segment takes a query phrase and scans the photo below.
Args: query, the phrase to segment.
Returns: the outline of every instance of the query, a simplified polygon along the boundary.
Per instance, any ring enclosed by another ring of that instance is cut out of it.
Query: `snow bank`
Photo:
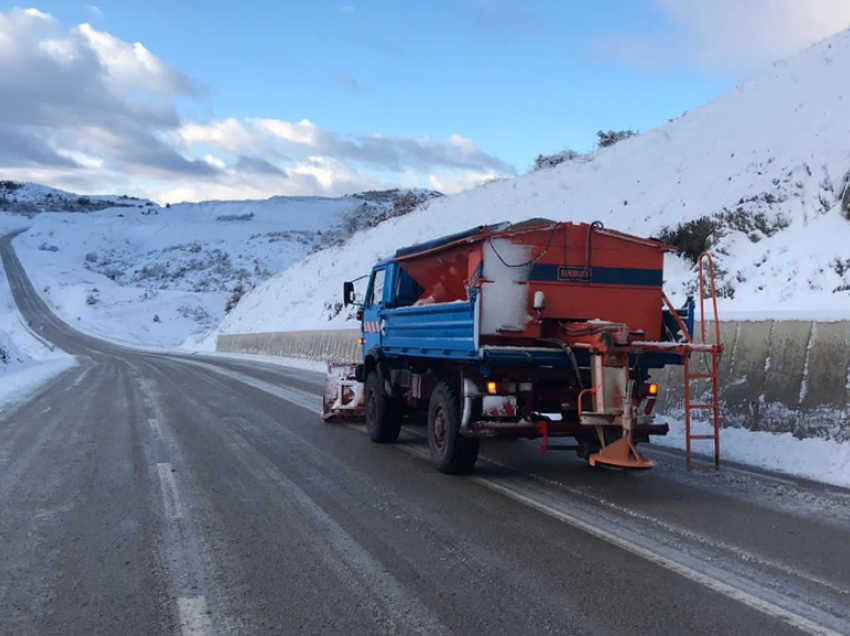
[[[850,489],[850,443],[841,443],[817,438],[799,439],[789,433],[757,432],[739,428],[724,428],[721,432],[721,455],[723,459],[810,479]],[[684,422],[669,418],[658,418],[670,425],[670,433],[665,437],[653,438],[653,444],[685,450]],[[711,442],[694,442],[694,451],[711,454]]]
[[[373,262],[398,248],[478,225],[540,217],[575,222],[601,220],[608,227],[645,236],[672,235],[689,221],[709,227],[717,260],[722,312],[758,312],[791,311],[816,317],[830,313],[835,319],[850,318],[850,223],[842,210],[842,198],[850,182],[850,130],[846,115],[846,70],[850,65],[850,33],[843,33],[773,68],[713,103],[664,126],[579,159],[515,179],[495,182],[455,196],[435,200],[426,208],[354,236],[346,245],[313,254],[249,294],[221,325],[217,334],[351,327],[354,317],[340,306],[342,282],[368,272]],[[666,264],[667,289],[680,302],[695,280],[691,262],[671,256]]]
[[[75,365],[75,359],[64,352],[54,349],[28,330],[13,300],[5,273],[0,265],[0,412],[57,375]],[[18,216],[0,212],[0,235],[4,235],[21,227],[26,220]]]

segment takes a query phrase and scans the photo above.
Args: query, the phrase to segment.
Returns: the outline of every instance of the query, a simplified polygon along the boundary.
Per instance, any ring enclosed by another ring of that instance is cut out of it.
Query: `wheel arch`
[[[392,388],[388,386],[388,380],[391,378],[389,361],[383,351],[380,347],[374,347],[366,353],[363,364],[364,366],[363,379],[365,380],[369,374],[376,370],[380,372],[381,376],[384,380],[384,389],[387,394],[392,394]]]

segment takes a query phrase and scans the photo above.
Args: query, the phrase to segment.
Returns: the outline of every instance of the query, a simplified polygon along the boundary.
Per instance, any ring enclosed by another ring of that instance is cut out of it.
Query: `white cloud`
[[[102,158],[87,154],[84,152],[59,148],[57,151],[58,154],[69,159],[80,166],[87,168],[98,169],[102,168],[104,163]]]
[[[373,189],[387,189],[395,187],[395,183],[377,178],[373,175],[360,173],[340,162],[325,157],[312,157],[293,165],[285,174],[271,175],[242,171],[229,166],[224,171],[224,178],[213,181],[188,180],[164,186],[158,184],[141,190],[138,194],[163,202],[196,201],[210,199],[240,199],[253,198],[260,199],[282,194],[293,196],[307,196],[321,194],[328,196],[340,196],[349,193]],[[216,157],[210,157],[214,162]]]
[[[429,175],[429,183],[431,188],[445,194],[455,194],[484,184],[499,178],[498,174],[491,172],[484,172],[465,171],[461,172],[445,172]]]
[[[176,136],[179,142],[189,147],[206,144],[215,148],[238,152],[243,152],[251,148],[256,142],[255,138],[238,120],[231,118],[209,124],[187,123],[181,126],[176,132]]]
[[[386,189],[394,185],[371,175],[361,173],[349,165],[334,158],[319,156],[311,156],[296,164],[290,173],[294,178],[307,177],[314,180],[320,184],[325,192],[337,195],[351,192],[352,185],[356,190]]]
[[[35,10],[13,9],[0,17],[0,169],[37,165],[63,169],[87,167],[74,159],[75,153],[98,158],[113,169],[142,171],[146,167],[198,173],[202,167],[182,157],[159,139],[160,131],[175,126],[179,120],[172,100],[176,94],[192,94],[182,75],[150,54],[85,25],[65,31],[51,15]]]
[[[317,126],[308,120],[304,119],[296,123],[287,122],[282,120],[254,118],[248,120],[258,132],[265,133],[284,141],[317,149],[319,145],[319,139],[321,132]]]
[[[434,170],[459,173],[468,171],[491,174],[514,174],[513,167],[481,150],[472,140],[459,135],[453,135],[446,139],[422,138],[418,139],[380,135],[343,135],[325,130],[309,120],[294,122],[276,119],[248,118],[243,123],[233,119],[214,122],[207,125],[189,124],[180,127],[178,134],[183,144],[189,148],[211,146],[224,153],[235,154],[247,152],[271,160],[291,155],[332,158],[352,166],[368,166],[383,171],[401,174],[411,170],[426,174]]]
[[[97,5],[91,4],[86,4],[85,6],[90,15],[97,19],[103,18],[103,11]]]
[[[227,169],[227,165],[224,161],[219,158],[209,154],[203,157],[203,161],[219,171],[223,171]]]
[[[230,118],[208,122],[186,121],[178,114],[178,101],[204,98],[206,92],[180,71],[172,67],[140,43],[129,43],[87,24],[66,28],[50,15],[36,10],[13,9],[0,16],[0,178],[31,180],[76,190],[103,191],[127,190],[165,201],[219,197],[267,197],[275,194],[334,195],[428,181],[428,175],[438,173],[447,190],[471,181],[467,174],[513,174],[513,167],[482,151],[474,142],[457,134],[446,139],[412,138],[387,135],[351,135],[328,131],[308,119],[293,121],[271,118]]]
[[[110,78],[121,91],[140,86],[156,93],[189,94],[195,93],[197,89],[185,75],[167,65],[156,57],[140,43],[129,44],[120,40],[105,32],[98,31],[88,24],[81,24],[76,30],[87,43],[91,50],[95,52],[101,65],[106,69]]]
[[[595,41],[595,46],[617,60],[645,68],[656,68],[689,61],[713,72],[742,72],[793,54],[850,26],[850,2],[846,0],[654,0],[654,5],[675,23],[679,30],[665,38],[644,39],[625,33],[605,34]]]

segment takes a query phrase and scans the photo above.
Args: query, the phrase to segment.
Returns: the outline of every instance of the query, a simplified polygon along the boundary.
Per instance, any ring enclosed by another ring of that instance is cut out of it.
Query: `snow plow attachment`
[[[323,420],[328,421],[343,419],[362,419],[364,415],[364,399],[363,384],[356,381],[355,374],[356,364],[344,363],[329,363],[324,384],[322,416]]]

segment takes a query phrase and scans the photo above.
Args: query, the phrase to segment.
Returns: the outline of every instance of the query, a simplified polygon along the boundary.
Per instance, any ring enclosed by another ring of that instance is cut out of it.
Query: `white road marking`
[[[186,597],[178,599],[178,609],[182,636],[209,636],[212,632],[212,626],[205,599],[202,595],[194,597]]]
[[[321,397],[313,393],[290,387],[282,387],[253,377],[248,375],[213,365],[196,361],[180,360],[180,362],[205,369],[224,376],[229,377],[242,383],[270,394],[300,407],[318,414],[321,409]]]
[[[157,469],[161,484],[165,510],[167,518],[172,519],[179,519],[183,517],[183,512],[182,505],[173,472],[171,463],[157,463]]]
[[[157,439],[163,440],[163,434],[159,422],[156,418],[149,418],[148,421],[149,425]]]
[[[471,480],[475,483],[541,512],[588,534],[609,543],[771,617],[781,620],[798,629],[815,636],[847,636],[845,634],[771,601],[750,593],[739,587],[728,584],[721,577],[731,580],[734,576],[708,564],[701,564],[707,569],[717,570],[717,577],[699,570],[673,558],[661,554],[661,550],[652,550],[626,538],[541,501],[539,495],[522,491],[529,490],[520,485],[506,485],[495,480],[472,476]],[[295,405],[309,410],[318,411],[320,396],[293,388],[283,388],[247,375],[196,361],[186,363],[205,368],[276,396]],[[422,449],[400,445],[398,449],[417,457],[430,460],[429,454]],[[803,605],[800,609],[821,615],[827,623],[839,621],[820,610]],[[773,593],[773,597],[778,597],[792,605],[796,604],[795,600]],[[363,427],[349,424],[350,428],[365,434]],[[765,589],[766,596],[772,594]]]
[[[577,496],[584,498],[628,516],[660,527],[670,533],[730,554],[748,564],[757,563],[780,571],[789,576],[802,579],[827,588],[841,595],[850,595],[850,590],[818,576],[811,575],[783,562],[779,562],[761,554],[749,551],[721,541],[716,541],[707,535],[691,531],[686,528],[617,504],[585,494],[580,489],[574,488],[534,473],[526,473],[527,476],[541,483],[551,485]],[[509,470],[515,470],[512,466],[480,452],[479,459]],[[404,426],[402,430],[427,442],[427,436],[412,427]]]
[[[718,578],[702,572],[661,554],[553,507],[513,488],[479,477],[472,477],[473,481],[478,484],[537,510],[593,536],[616,546],[712,590],[808,633],[819,636],[842,636],[842,632],[830,628],[788,609],[729,584]]]
[[[830,628],[799,614],[723,581],[720,577],[733,578],[718,569],[718,576],[713,576],[660,553],[662,550],[651,550],[601,527],[598,521],[591,523],[543,502],[533,488],[524,488],[522,484],[507,485],[497,482],[497,478],[472,477],[468,478],[475,483],[525,505],[664,568],[774,618],[781,620],[804,632],[817,636],[846,636],[846,633]],[[415,457],[430,461],[429,453],[419,448],[399,444],[397,448]],[[349,423],[348,427],[365,434],[365,429]]]

